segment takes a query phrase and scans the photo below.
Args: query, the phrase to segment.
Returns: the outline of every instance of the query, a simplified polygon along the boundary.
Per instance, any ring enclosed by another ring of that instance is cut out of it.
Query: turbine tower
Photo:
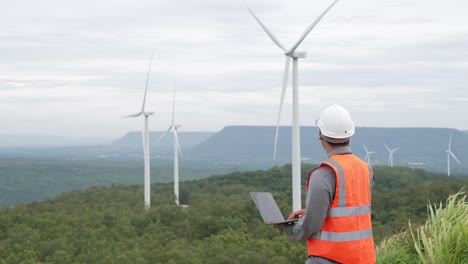
[[[401,147],[394,148],[396,149],[390,149],[385,143],[384,145],[389,152],[389,156],[388,163],[392,168],[393,166],[393,153],[399,149]]]
[[[169,127],[157,140],[156,143],[160,141],[166,134],[168,132],[172,130],[174,138],[174,189],[175,201],[176,205],[179,205],[179,166],[178,161],[179,156],[179,152],[182,157],[182,152],[179,143],[178,137],[177,130],[180,126],[181,125],[175,124],[175,117],[174,119],[175,111],[175,94],[176,86],[174,82],[173,98],[172,119],[171,125]]]
[[[370,165],[371,164],[370,161],[370,154],[372,154],[376,152],[374,151],[368,151],[367,147],[364,145],[363,144],[366,154],[365,158],[366,162]]]
[[[293,192],[292,203],[293,211],[298,211],[301,207],[301,165],[300,138],[299,115],[298,75],[298,59],[306,57],[306,52],[296,50],[301,43],[309,33],[329,10],[333,7],[338,0],[336,0],[306,29],[294,45],[289,50],[285,48],[277,38],[273,34],[257,17],[252,10],[248,9],[254,18],[260,25],[273,42],[283,51],[285,56],[286,56],[281,95],[275,135],[274,152],[274,160],[276,157],[277,143],[280,119],[288,80],[290,63],[291,57],[293,61],[292,70],[292,89],[293,97],[292,126],[292,194]]]
[[[446,152],[447,152],[447,175],[450,176],[450,156],[452,156],[459,165],[461,164],[459,160],[457,158],[451,151],[451,137],[450,135],[448,149]]]
[[[153,115],[153,112],[147,112],[145,109],[146,96],[147,92],[149,78],[153,59],[153,54],[152,54],[147,75],[146,84],[143,100],[142,108],[141,108],[140,112],[126,116],[121,118],[136,118],[142,115],[144,116],[144,126],[142,130],[143,147],[144,161],[144,203],[145,209],[149,209],[151,204],[150,193],[150,154],[148,124],[148,119],[150,115]]]

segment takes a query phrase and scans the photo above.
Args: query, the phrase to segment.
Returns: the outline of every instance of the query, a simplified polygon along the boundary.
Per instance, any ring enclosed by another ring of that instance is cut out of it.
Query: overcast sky
[[[275,125],[280,96],[284,59],[282,52],[268,37],[246,9],[248,5],[286,47],[292,46],[308,26],[333,0],[169,0],[98,0],[3,1],[0,10],[0,134],[120,137],[127,132],[141,129],[141,119],[120,119],[126,115],[136,113],[141,107],[150,57],[155,54],[148,87],[147,110],[155,113],[150,120],[150,130],[163,131],[170,125],[174,80],[177,88],[175,120],[182,125],[179,131],[218,131],[228,125]],[[300,125],[311,126],[323,108],[336,102],[349,109],[357,126],[390,127],[447,127],[468,131],[468,0],[340,0],[308,36],[298,49],[307,51],[308,57],[299,61]],[[291,87],[286,96],[281,125],[291,125]]]

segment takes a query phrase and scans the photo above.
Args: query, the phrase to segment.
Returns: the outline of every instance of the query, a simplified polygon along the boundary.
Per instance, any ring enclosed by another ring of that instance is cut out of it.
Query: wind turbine
[[[368,164],[370,164],[370,154],[372,154],[376,152],[374,151],[368,151],[367,147],[364,145],[363,144],[366,154],[365,159]]]
[[[393,166],[393,153],[399,149],[401,147],[394,148],[396,149],[390,149],[385,143],[384,145],[389,152],[389,156],[388,163],[392,168]]]
[[[144,203],[145,209],[149,209],[151,204],[150,193],[150,154],[148,124],[148,119],[150,115],[153,115],[153,112],[147,112],[145,109],[146,96],[147,92],[149,78],[153,59],[153,54],[152,54],[147,75],[145,90],[144,94],[142,107],[140,112],[126,116],[121,118],[136,118],[142,115],[144,116],[144,126],[142,130],[143,147],[144,159]]]
[[[178,158],[179,152],[182,157],[182,152],[179,143],[178,137],[177,130],[180,126],[180,125],[174,123],[175,117],[174,119],[175,111],[175,92],[176,86],[174,83],[173,98],[172,119],[171,125],[169,127],[157,140],[156,143],[160,141],[166,134],[168,132],[172,130],[174,138],[174,186],[175,202],[178,206],[179,204],[179,169]]]
[[[277,38],[273,34],[258,18],[248,7],[248,9],[254,18],[260,25],[273,42],[283,51],[285,56],[286,56],[281,95],[275,135],[274,152],[274,160],[276,157],[277,143],[280,119],[288,80],[290,63],[291,57],[293,61],[292,72],[292,91],[293,95],[292,128],[292,175],[293,211],[299,210],[301,207],[301,180],[300,182],[301,172],[300,135],[299,120],[299,106],[298,83],[298,59],[306,57],[306,52],[300,51],[295,51],[309,33],[338,0],[335,0],[313,23],[309,25],[294,45],[289,50],[285,48]]]
[[[447,175],[450,176],[450,156],[452,156],[459,165],[461,164],[459,160],[457,158],[451,151],[451,135],[449,141],[448,150],[446,151],[447,153]]]

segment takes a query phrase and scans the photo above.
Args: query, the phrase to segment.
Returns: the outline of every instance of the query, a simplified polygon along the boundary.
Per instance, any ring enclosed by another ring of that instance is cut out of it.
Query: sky
[[[166,0],[97,0],[2,1],[0,12],[0,135],[53,135],[75,137],[100,137],[117,138],[128,132],[141,130],[142,118],[124,119],[120,117],[140,112],[151,55],[155,53],[148,83],[146,110],[155,112],[150,121],[150,131],[166,130],[171,122],[173,90],[176,86],[175,122],[181,125],[180,131],[218,131],[229,125],[276,126],[285,56],[247,11],[247,5],[287,48],[292,46],[307,27],[331,4],[332,0]],[[301,43],[297,50],[306,51],[308,56],[299,62],[300,126],[312,126],[323,108],[334,103],[342,105],[349,110],[357,126],[372,127],[446,127],[468,131],[468,15],[468,0],[340,0]],[[292,96],[291,84],[287,92],[281,120],[283,126],[291,125]]]

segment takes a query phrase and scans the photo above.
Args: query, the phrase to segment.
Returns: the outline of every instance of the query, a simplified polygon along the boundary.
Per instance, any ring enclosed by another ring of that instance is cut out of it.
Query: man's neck
[[[326,149],[327,155],[329,154],[334,150],[339,148],[341,147],[330,146],[332,145],[328,144],[327,145]]]
[[[334,147],[330,149],[331,150],[327,152],[327,156],[330,157],[336,154],[342,155],[343,154],[352,154],[351,148],[348,146],[337,146],[339,147]]]
[[[328,156],[330,153],[331,152],[336,149],[340,147],[334,146],[325,141],[325,145],[324,143],[323,146]]]

